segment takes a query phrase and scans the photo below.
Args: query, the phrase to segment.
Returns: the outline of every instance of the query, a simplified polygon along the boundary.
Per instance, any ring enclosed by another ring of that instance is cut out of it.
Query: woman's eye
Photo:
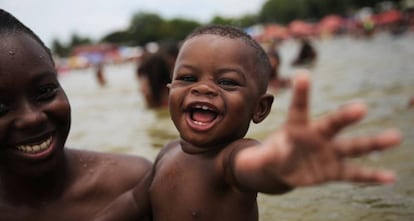
[[[43,101],[51,99],[55,96],[58,88],[57,86],[53,84],[54,85],[46,85],[39,88],[38,93],[36,99],[39,101]]]
[[[4,103],[0,103],[0,117],[4,115],[9,111],[9,107],[5,104]]]

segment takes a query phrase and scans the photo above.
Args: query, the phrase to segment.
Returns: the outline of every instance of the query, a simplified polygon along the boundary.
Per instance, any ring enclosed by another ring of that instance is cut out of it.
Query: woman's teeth
[[[39,144],[35,145],[23,145],[17,146],[17,149],[20,151],[27,153],[37,153],[42,151],[48,148],[51,143],[52,139],[52,136],[45,141]]]

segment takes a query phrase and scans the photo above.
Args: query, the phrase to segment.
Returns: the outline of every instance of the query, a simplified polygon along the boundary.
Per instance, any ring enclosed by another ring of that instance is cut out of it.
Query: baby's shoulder
[[[176,140],[172,141],[166,144],[159,152],[157,156],[156,161],[157,161],[165,155],[172,151],[173,150],[179,148],[181,148],[181,145],[179,140]]]
[[[231,154],[235,153],[245,148],[251,147],[259,144],[261,143],[257,140],[249,138],[241,138],[243,139],[239,139],[232,142],[225,147],[223,153],[224,155]]]

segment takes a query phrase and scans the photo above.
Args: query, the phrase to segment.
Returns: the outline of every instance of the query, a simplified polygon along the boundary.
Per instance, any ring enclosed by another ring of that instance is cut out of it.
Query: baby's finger
[[[288,118],[287,123],[298,124],[308,123],[307,122],[308,118],[308,114],[309,84],[309,74],[304,71],[300,73],[295,77],[295,82],[293,92],[293,96],[292,101],[289,108],[288,114]]]
[[[389,184],[395,182],[396,178],[394,172],[387,170],[378,170],[361,167],[356,166],[352,165],[347,165],[344,169],[344,170],[339,179],[341,181],[353,182],[362,183],[368,183]]]
[[[367,136],[355,138],[343,139],[335,141],[335,149],[339,155],[344,157],[359,156],[374,151],[386,149],[397,146],[401,141],[401,137],[398,131],[394,130],[390,130],[382,133],[375,136],[369,137]]]
[[[366,106],[361,103],[355,103],[344,106],[340,109],[331,113],[328,115],[321,118],[314,123],[316,130],[320,132],[324,137],[331,138],[336,135],[339,131],[348,126],[358,121],[364,117],[366,113]]]

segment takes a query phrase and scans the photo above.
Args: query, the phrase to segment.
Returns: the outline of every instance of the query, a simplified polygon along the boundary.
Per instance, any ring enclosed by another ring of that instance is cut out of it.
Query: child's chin
[[[194,139],[189,138],[191,139],[184,139],[184,143],[183,141],[181,145],[183,151],[190,154],[200,154],[204,153],[209,152],[213,149],[214,149],[213,145],[209,142],[205,140],[196,139],[192,138]]]

